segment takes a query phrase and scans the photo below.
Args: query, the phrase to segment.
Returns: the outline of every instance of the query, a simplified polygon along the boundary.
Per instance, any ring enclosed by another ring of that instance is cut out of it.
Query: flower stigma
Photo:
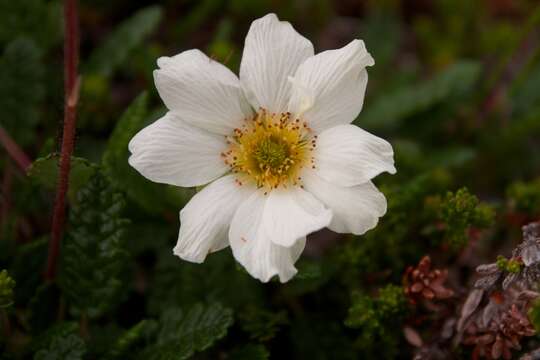
[[[234,130],[234,136],[227,136],[228,150],[221,155],[225,163],[230,166],[232,172],[238,175],[237,182],[241,185],[245,182],[252,181],[259,187],[267,190],[276,189],[280,186],[301,186],[300,168],[308,164],[315,168],[312,152],[316,145],[317,136],[313,134],[306,122],[292,118],[290,113],[272,114],[261,108],[255,116],[245,120],[243,126]]]

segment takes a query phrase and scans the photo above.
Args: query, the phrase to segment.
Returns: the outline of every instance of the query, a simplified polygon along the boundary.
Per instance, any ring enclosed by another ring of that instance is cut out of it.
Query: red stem
[[[9,135],[4,128],[0,126],[0,142],[6,150],[9,155],[17,164],[24,173],[27,169],[30,166],[31,162],[29,158],[19,146]]]
[[[71,164],[71,157],[74,147],[74,143],[76,123],[76,108],[78,100],[79,85],[78,72],[77,72],[79,56],[79,30],[77,6],[77,0],[64,0],[64,79],[65,97],[64,122],[60,162],[60,169],[52,222],[51,237],[49,244],[47,267],[45,275],[46,280],[50,281],[54,279],[58,260],[60,242],[62,237],[66,211],[65,206],[65,199],[69,183],[69,175]]]

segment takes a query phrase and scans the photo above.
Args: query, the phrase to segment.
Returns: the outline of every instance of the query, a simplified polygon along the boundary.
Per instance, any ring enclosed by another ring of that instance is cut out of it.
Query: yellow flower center
[[[233,173],[238,174],[238,184],[252,180],[258,187],[264,187],[268,190],[282,186],[301,186],[300,169],[307,164],[314,167],[311,154],[316,144],[316,140],[306,123],[298,119],[292,119],[290,113],[272,114],[262,109],[252,118],[246,119],[242,127],[234,130],[234,135],[228,138],[229,149],[221,154],[226,164],[230,166]]]

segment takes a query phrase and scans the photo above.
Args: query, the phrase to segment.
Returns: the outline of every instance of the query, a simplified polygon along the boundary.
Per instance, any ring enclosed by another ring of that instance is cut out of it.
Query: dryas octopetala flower
[[[208,253],[231,246],[234,256],[252,276],[265,282],[277,274],[283,283],[293,277],[296,272],[294,264],[304,249],[307,234],[325,227],[340,233],[362,234],[376,226],[378,220],[386,211],[386,200],[370,180],[381,172],[395,173],[392,147],[388,142],[350,124],[361,110],[368,77],[366,67],[375,64],[361,40],[355,40],[343,48],[314,54],[313,44],[294,30],[290,23],[279,21],[276,15],[270,14],[253,22],[247,35],[238,79],[229,69],[196,50],[189,50],[172,57],[160,57],[154,75],[157,89],[169,111],[166,115],[141,131],[131,141],[129,163],[143,175],[152,181],[187,187],[209,184],[195,195],[180,213],[181,228],[174,254],[188,261],[203,262]]]

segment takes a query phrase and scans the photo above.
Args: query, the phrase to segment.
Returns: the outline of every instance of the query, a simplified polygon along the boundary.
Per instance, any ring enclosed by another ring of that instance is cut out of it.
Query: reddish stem
[[[79,30],[77,6],[77,0],[64,0],[64,81],[65,95],[64,122],[60,162],[60,168],[52,223],[51,238],[49,245],[47,265],[45,276],[46,280],[50,281],[54,279],[58,260],[59,250],[65,219],[65,199],[69,183],[69,175],[71,164],[71,157],[74,147],[74,143],[76,123],[76,108],[78,100],[79,86],[78,72],[77,72],[79,56]]]
[[[17,164],[24,173],[27,169],[30,166],[31,162],[29,158],[19,146],[9,135],[4,128],[0,126],[0,142],[6,150],[9,155]]]

